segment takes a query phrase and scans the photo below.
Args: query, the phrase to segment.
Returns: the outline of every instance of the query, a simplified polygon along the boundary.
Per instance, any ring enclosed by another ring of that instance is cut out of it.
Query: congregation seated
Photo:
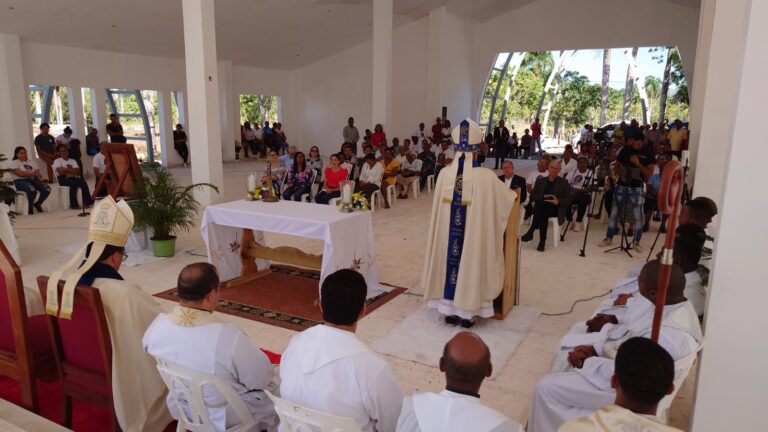
[[[313,170],[306,162],[304,153],[296,151],[293,156],[293,162],[287,173],[283,190],[283,199],[287,200],[300,201],[302,195],[310,193],[313,177]]]
[[[268,358],[250,339],[246,334],[235,326],[218,321],[213,314],[219,300],[219,279],[216,268],[208,263],[201,262],[185,265],[178,277],[177,290],[179,302],[171,312],[158,314],[144,335],[142,344],[146,352],[156,359],[169,361],[188,369],[217,376],[229,384],[241,398],[254,418],[264,426],[275,427],[277,419],[273,404],[263,391],[269,387],[275,373]],[[222,403],[222,395],[213,387],[207,384],[203,388],[203,395],[211,420],[219,432],[236,426],[248,419],[239,419],[232,408]],[[193,408],[187,405],[177,406],[175,399],[183,400],[183,395],[177,393],[177,399],[169,394],[167,400],[168,409],[175,419],[183,418],[181,411],[189,414]]]
[[[369,153],[364,158],[364,164],[357,182],[355,186],[355,192],[361,192],[370,203],[372,194],[376,191],[380,189],[384,171],[383,165],[377,161],[373,155]]]
[[[422,162],[422,166],[420,178],[420,189],[423,190],[426,185],[427,177],[435,174],[435,170],[437,165],[437,158],[435,153],[431,151],[431,145],[428,139],[422,139],[422,150],[417,157]]]
[[[565,147],[561,162],[561,169],[560,176],[569,180],[571,175],[577,168],[577,160],[574,156],[574,152],[573,148],[571,144],[567,144]]]
[[[104,145],[109,143],[103,142],[99,147],[99,152],[93,156],[92,167],[97,184],[102,174],[107,174],[102,185],[96,193],[96,198],[106,196],[108,192],[107,186],[111,179],[106,168],[106,146]]]
[[[572,206],[567,209],[566,217],[568,221],[573,221],[571,229],[577,232],[581,230],[584,216],[588,207],[591,203],[591,193],[593,189],[592,181],[593,177],[593,171],[588,170],[588,161],[586,157],[579,157],[576,169],[572,171],[566,179],[569,183],[571,188],[572,202],[576,207],[577,213],[575,222],[573,219],[573,208]]]
[[[358,158],[354,155],[353,150],[352,144],[346,143],[342,145],[342,164],[346,165],[346,167],[350,173],[354,173],[358,165]]]
[[[665,349],[649,339],[636,337],[626,340],[619,348],[616,356],[614,373],[611,379],[611,387],[615,390],[616,396],[613,404],[599,409],[585,417],[568,421],[559,428],[557,432],[602,432],[625,431],[664,432],[680,432],[679,429],[668,426],[656,415],[659,402],[674,391],[675,368],[673,359]]]
[[[399,165],[401,165],[401,169],[396,178],[396,184],[400,187],[400,191],[398,193],[398,198],[407,199],[410,187],[414,182],[419,181],[421,174],[422,161],[418,160],[415,153],[411,151],[408,151],[405,156],[405,161]]]
[[[354,419],[363,431],[394,432],[396,427],[404,395],[387,362],[356,337],[357,322],[367,313],[365,307],[367,288],[363,275],[348,269],[342,269],[326,277],[321,286],[320,303],[324,322],[293,336],[283,354],[280,369],[280,391],[282,399],[313,409],[336,415]]]
[[[319,148],[316,146],[312,146],[309,152],[309,156],[307,159],[307,163],[316,173],[316,182],[319,183],[323,173],[323,168],[324,164],[322,159],[319,153]]]
[[[35,209],[39,212],[43,212],[42,205],[49,195],[51,190],[49,185],[45,184],[42,176],[35,162],[28,158],[28,154],[25,147],[19,146],[14,149],[14,155],[9,167],[17,191],[22,192],[27,196],[28,214],[33,214]]]
[[[551,158],[549,155],[545,154],[538,158],[536,170],[531,171],[526,178],[526,189],[529,196],[533,189],[533,187],[538,179],[548,176],[548,169]],[[524,219],[528,219],[533,213],[533,203],[529,202],[525,207]]]
[[[59,185],[69,187],[69,200],[71,209],[80,209],[78,202],[78,191],[81,190],[83,199],[83,207],[88,207],[93,204],[93,200],[88,185],[82,176],[82,171],[74,160],[69,158],[69,151],[67,145],[60,145],[57,149],[59,157],[52,162],[52,167],[56,174]]]
[[[588,415],[594,411],[613,402],[616,395],[610,384],[614,371],[614,362],[617,351],[622,342],[634,337],[650,337],[656,299],[660,265],[657,259],[644,265],[638,280],[641,294],[636,299],[643,313],[629,324],[621,325],[608,325],[599,333],[602,337],[574,347],[567,356],[570,368],[565,372],[548,374],[537,383],[530,411],[527,431],[532,432],[555,431],[566,421]],[[659,335],[659,344],[677,361],[696,353],[702,340],[701,328],[696,313],[683,294],[685,278],[680,266],[672,263],[669,284]],[[642,302],[647,303],[647,307],[642,308]]]
[[[559,176],[560,168],[560,161],[552,160],[549,164],[547,177],[538,178],[531,192],[531,201],[534,205],[533,212],[533,221],[527,233],[520,237],[523,242],[532,241],[535,230],[539,230],[539,243],[537,247],[537,251],[544,251],[550,217],[557,217],[559,226],[565,222],[566,213],[571,204],[571,188],[568,181]]]
[[[270,177],[275,190],[280,190],[280,184],[286,172],[286,167],[282,160],[279,159],[277,150],[270,150],[268,154],[268,165],[270,172],[262,176],[261,181],[264,185]]]
[[[502,174],[498,178],[505,183],[512,190],[519,195],[521,204],[527,199],[527,195],[526,180],[522,177],[514,174],[514,163],[510,160],[505,160],[502,164]]]
[[[369,154],[374,156],[375,159],[375,155],[373,151],[373,147],[369,144],[364,144],[362,149],[363,153],[362,157],[357,158],[357,167],[359,174],[362,170],[362,169],[366,162],[365,158],[366,158]]]
[[[298,150],[296,146],[292,145],[288,147],[287,152],[282,155],[278,158],[283,164],[285,167],[286,171],[290,170],[294,163],[294,156]]]
[[[446,343],[439,364],[440,371],[444,373],[446,378],[446,389],[439,393],[418,393],[405,397],[397,426],[397,432],[461,432],[465,431],[486,432],[517,432],[522,430],[519,424],[493,409],[481,404],[479,391],[484,379],[491,376],[493,368],[488,347],[478,335],[468,331],[462,331]]]
[[[317,194],[315,197],[315,202],[319,204],[328,204],[331,199],[340,197],[340,182],[346,180],[350,172],[341,167],[341,157],[337,153],[330,156],[330,166],[324,169],[324,180],[322,189]]]
[[[389,209],[390,205],[387,194],[387,190],[392,187],[395,187],[396,179],[400,171],[400,165],[393,157],[393,150],[390,148],[385,148],[381,162],[380,162],[384,169],[382,182],[381,186],[382,190],[382,196],[384,200],[384,209]]]

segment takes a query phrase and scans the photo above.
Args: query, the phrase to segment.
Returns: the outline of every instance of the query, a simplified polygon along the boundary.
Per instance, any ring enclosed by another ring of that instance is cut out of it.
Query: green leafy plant
[[[175,238],[175,234],[182,230],[189,231],[194,225],[194,218],[199,212],[199,203],[195,200],[193,192],[207,187],[219,192],[218,186],[208,183],[198,183],[187,186],[179,185],[170,173],[157,163],[144,163],[142,166],[143,178],[136,188],[136,199],[129,202],[134,214],[136,227],[140,229],[152,228],[154,234],[152,240],[167,240]]]

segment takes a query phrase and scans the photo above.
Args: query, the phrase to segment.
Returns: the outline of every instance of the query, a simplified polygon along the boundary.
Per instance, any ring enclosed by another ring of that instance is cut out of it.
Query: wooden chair
[[[26,409],[39,413],[39,402],[37,396],[36,377],[55,378],[55,365],[45,315],[28,317],[20,269],[3,243],[0,240],[0,374],[19,381],[20,385],[22,405]]]
[[[112,348],[110,335],[100,294],[97,289],[87,286],[77,285],[74,294],[74,307],[71,321],[48,315],[49,326],[56,364],[62,384],[62,417],[64,426],[72,428],[72,397],[91,403],[108,408],[110,412],[111,431],[119,431],[120,429],[115,413],[112,386]],[[44,305],[46,303],[48,276],[38,276],[37,280]],[[61,298],[64,282],[59,280],[57,296]]]

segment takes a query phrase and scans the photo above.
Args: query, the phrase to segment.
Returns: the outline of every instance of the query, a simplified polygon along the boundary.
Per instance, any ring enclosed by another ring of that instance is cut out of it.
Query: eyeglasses
[[[123,260],[127,260],[129,256],[129,255],[124,252],[120,252],[123,258]]]

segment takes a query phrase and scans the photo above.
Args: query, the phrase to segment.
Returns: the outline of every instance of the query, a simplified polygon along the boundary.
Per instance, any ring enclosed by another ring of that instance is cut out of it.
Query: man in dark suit
[[[561,168],[559,160],[552,160],[549,164],[548,169],[549,175],[538,179],[534,185],[531,194],[531,202],[534,203],[534,210],[532,223],[528,232],[520,238],[522,241],[527,242],[532,240],[534,231],[538,228],[540,237],[537,250],[544,252],[549,218],[554,217],[558,217],[558,224],[562,225],[566,219],[566,214],[571,204],[571,188],[568,181],[559,176]]]
[[[503,174],[497,177],[511,189],[520,196],[520,202],[521,204],[526,201],[527,195],[526,180],[522,177],[514,174],[514,166],[511,160],[507,160],[502,163],[502,168]]]
[[[508,128],[506,128],[504,120],[500,120],[497,127],[495,128],[493,133],[494,143],[495,169],[498,169],[503,162],[506,155],[508,142],[510,135]]]

